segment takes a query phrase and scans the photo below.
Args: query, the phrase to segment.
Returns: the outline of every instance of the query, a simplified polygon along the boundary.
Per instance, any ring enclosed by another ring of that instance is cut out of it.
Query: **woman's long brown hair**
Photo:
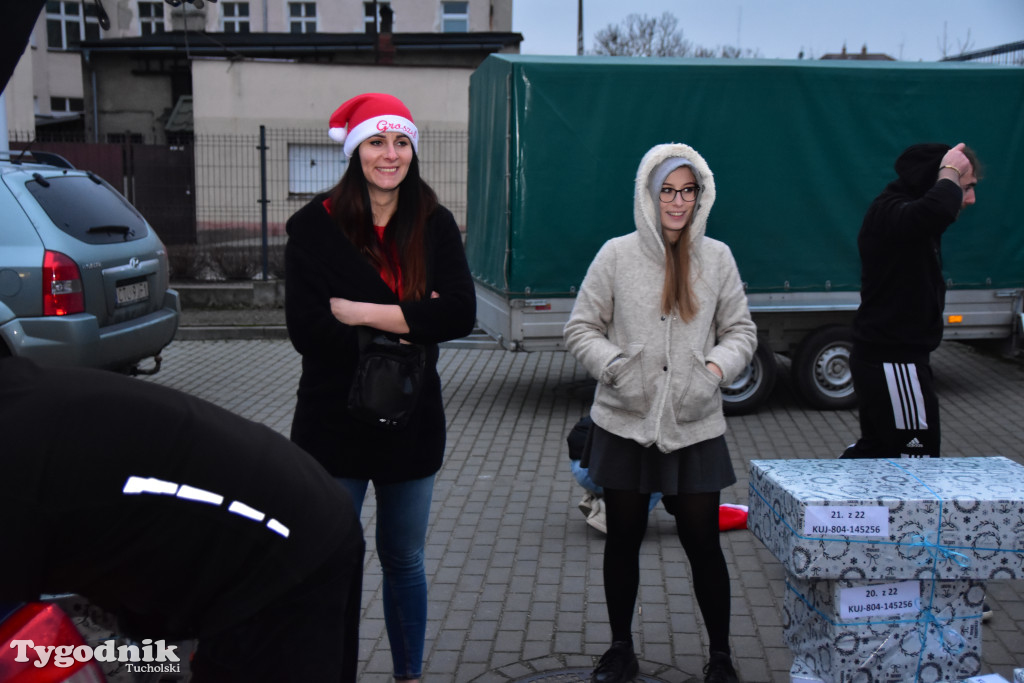
[[[675,309],[685,322],[691,321],[695,316],[699,308],[693,293],[691,278],[691,254],[689,234],[690,224],[689,223],[674,245],[665,240],[665,273],[661,301],[662,313],[668,315]]]
[[[426,253],[425,242],[426,222],[438,205],[436,194],[420,176],[417,155],[413,155],[408,172],[400,187],[397,209],[385,228],[383,240],[396,246],[399,263],[394,264],[377,238],[374,228],[368,186],[357,151],[338,184],[329,192],[334,220],[343,233],[377,270],[390,272],[397,279],[396,269],[400,269],[403,286],[402,301],[422,300],[426,294]]]

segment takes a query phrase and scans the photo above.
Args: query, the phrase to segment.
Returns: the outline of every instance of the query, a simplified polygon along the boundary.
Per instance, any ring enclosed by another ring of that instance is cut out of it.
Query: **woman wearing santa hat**
[[[349,163],[338,184],[297,211],[287,223],[286,272],[286,318],[291,342],[303,358],[291,439],[315,457],[351,494],[359,511],[371,481],[377,501],[376,546],[382,567],[385,618],[397,681],[421,678],[427,605],[424,547],[435,474],[441,466],[445,445],[445,420],[437,365],[438,343],[469,334],[475,322],[475,294],[457,223],[419,174],[417,128],[406,105],[390,94],[370,93],[351,98],[330,116],[330,138],[342,143]],[[422,386],[407,423],[399,429],[363,421],[349,407],[349,395],[360,354],[359,337],[369,330],[402,342],[421,345],[425,352]]]

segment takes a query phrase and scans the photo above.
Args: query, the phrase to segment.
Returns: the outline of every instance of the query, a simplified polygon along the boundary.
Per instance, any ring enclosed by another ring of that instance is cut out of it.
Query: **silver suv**
[[[120,193],[92,172],[75,169],[60,157],[39,154],[34,157],[0,151],[0,355],[25,356],[45,365],[75,365],[149,374],[159,370],[161,350],[172,340],[177,329],[180,307],[177,291],[168,288],[169,274],[166,248],[147,221]],[[152,356],[153,361],[142,368],[139,363]]]

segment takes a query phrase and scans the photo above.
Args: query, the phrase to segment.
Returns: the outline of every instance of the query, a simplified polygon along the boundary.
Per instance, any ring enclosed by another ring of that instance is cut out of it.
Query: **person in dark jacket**
[[[195,683],[335,683],[356,680],[361,584],[365,543],[350,497],[316,461],[279,433],[195,397],[142,380],[102,370],[42,367],[21,357],[0,358],[0,549],[0,601],[34,602],[42,595],[77,593],[118,618],[119,633],[139,641],[199,640],[191,671]]]
[[[940,456],[940,430],[938,404],[929,357],[942,340],[946,286],[942,272],[941,237],[965,207],[974,204],[980,166],[973,151],[963,143],[955,145],[915,144],[904,151],[895,162],[896,179],[872,202],[865,216],[858,238],[862,267],[861,303],[854,319],[851,371],[859,406],[861,438],[840,457],[859,458],[936,457]]]
[[[467,335],[475,324],[475,292],[456,221],[419,175],[418,131],[406,106],[392,95],[370,93],[347,100],[330,118],[330,136],[343,144],[349,163],[340,183],[302,208],[287,222],[286,271],[286,321],[292,343],[303,359],[291,438],[321,462],[349,490],[359,511],[372,480],[377,503],[376,545],[383,572],[384,608],[396,680],[417,680],[421,677],[427,602],[424,548],[435,473],[442,464],[446,433],[440,379],[437,371],[438,343]],[[398,431],[360,420],[347,405],[359,356],[360,329],[368,328],[403,342],[423,345],[426,358],[421,390],[408,423]]]

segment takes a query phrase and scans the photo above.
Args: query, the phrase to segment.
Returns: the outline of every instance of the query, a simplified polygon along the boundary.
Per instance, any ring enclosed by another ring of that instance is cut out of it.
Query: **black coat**
[[[286,319],[291,341],[302,357],[302,370],[291,437],[336,476],[387,483],[422,478],[439,471],[445,447],[445,426],[440,379],[437,372],[438,343],[470,334],[475,322],[475,293],[460,234],[452,214],[441,205],[429,218],[425,234],[427,245],[426,292],[438,292],[438,297],[402,303],[331,219],[323,205],[325,196],[318,196],[292,216],[287,223],[286,272]],[[346,411],[347,398],[358,356],[356,328],[339,322],[330,311],[329,298],[340,297],[355,301],[400,305],[410,330],[403,338],[427,346],[425,380],[414,415],[404,431],[392,432],[354,420]]]
[[[957,218],[961,207],[962,189],[950,180],[936,182],[940,161],[948,147],[944,145],[918,145],[908,149],[896,162],[898,176],[872,203],[864,219],[858,240],[862,265],[861,303],[853,323],[853,335],[859,355],[877,360],[915,362],[925,357],[941,343],[946,287],[942,271],[941,240],[943,233]]]
[[[102,370],[42,367],[17,357],[0,359],[0,516],[0,601],[38,599],[39,594],[79,593],[122,619],[120,627],[139,638],[202,638],[241,623],[311,576],[334,551],[344,545],[359,553],[363,535],[350,496],[306,453],[278,433],[197,398],[156,384]],[[131,477],[173,487],[159,495],[124,491]],[[266,515],[257,519],[231,513],[235,500]],[[194,497],[198,490],[224,497],[220,504]]]

